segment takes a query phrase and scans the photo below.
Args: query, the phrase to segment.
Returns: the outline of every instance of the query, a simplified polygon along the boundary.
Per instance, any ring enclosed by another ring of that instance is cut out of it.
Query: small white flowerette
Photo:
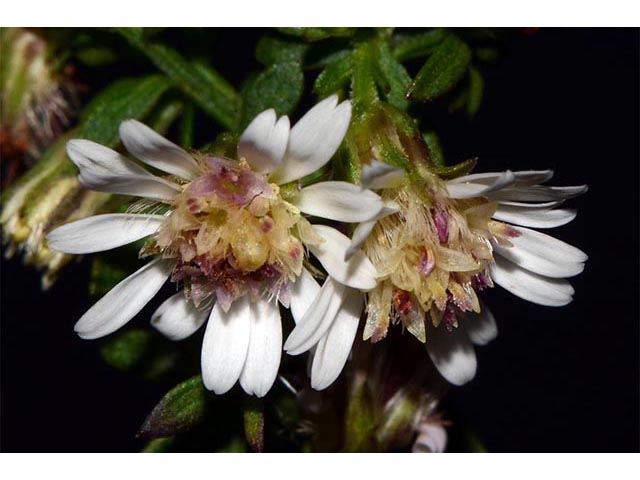
[[[325,181],[302,188],[279,188],[317,171],[332,158],[347,131],[351,114],[351,104],[332,95],[312,108],[292,129],[286,116],[278,118],[272,109],[259,114],[241,135],[237,150],[238,160],[192,155],[134,119],[123,122],[119,132],[125,148],[140,161],[169,175],[160,178],[117,152],[87,140],[70,140],[66,151],[80,170],[79,181],[90,189],[145,198],[134,213],[97,215],[62,226],[48,234],[49,247],[66,253],[81,254],[103,251],[148,238],[141,255],[153,258],[145,266],[118,284],[81,317],[74,328],[82,338],[93,339],[108,335],[125,325],[153,298],[169,278],[185,288],[166,300],[152,316],[152,324],[170,339],[179,340],[189,336],[208,320],[200,358],[204,385],[218,394],[228,391],[238,380],[247,393],[264,397],[277,377],[282,348],[282,329],[278,301],[291,310],[294,320],[306,324],[305,317],[320,315],[337,326],[315,339],[328,348],[338,341],[336,330],[341,325],[357,325],[362,306],[361,292],[375,287],[375,268],[362,252],[358,252],[348,261],[343,260],[351,240],[331,226],[311,225],[303,214],[344,222],[364,222],[376,217],[384,207],[379,195],[346,182]],[[312,383],[336,379],[347,358],[324,358],[320,346],[313,362]],[[302,263],[308,249],[328,271],[321,301],[309,309],[321,288]]]

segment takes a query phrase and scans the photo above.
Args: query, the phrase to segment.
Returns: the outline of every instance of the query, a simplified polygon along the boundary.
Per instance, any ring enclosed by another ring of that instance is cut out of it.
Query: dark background
[[[446,403],[447,417],[471,427],[490,451],[639,451],[639,315],[638,285],[639,37],[637,29],[543,29],[532,35],[516,37],[508,43],[507,57],[497,65],[482,69],[485,76],[485,101],[473,121],[462,115],[437,115],[437,125],[449,163],[479,156],[479,171],[553,168],[556,172],[552,185],[589,184],[589,193],[569,203],[580,211],[575,221],[550,233],[585,250],[591,256],[584,273],[571,281],[577,290],[573,304],[559,309],[540,307],[518,299],[497,287],[485,297],[497,318],[500,335],[491,345],[478,349],[479,369],[475,381],[453,391]],[[38,275],[15,260],[2,261],[1,296],[1,447],[3,451],[137,451],[142,445],[133,434],[167,388],[109,369],[98,356],[96,343],[77,339],[72,326],[89,305],[84,285],[88,277],[87,262],[73,264],[53,289],[41,294]],[[235,30],[224,34],[220,44],[246,39],[237,49],[216,49],[216,64],[230,80],[243,78],[247,68],[252,68],[252,32]]]

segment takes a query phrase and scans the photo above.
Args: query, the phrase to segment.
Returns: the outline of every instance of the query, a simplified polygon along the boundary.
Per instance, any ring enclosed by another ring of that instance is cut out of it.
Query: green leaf
[[[300,64],[296,62],[287,62],[273,65],[262,72],[247,86],[243,106],[242,127],[246,126],[258,113],[273,107],[279,115],[291,114],[296,107],[301,97],[304,86],[304,77]]]
[[[375,430],[377,423],[377,419],[374,410],[373,400],[370,392],[366,384],[366,380],[364,378],[354,384],[349,396],[345,417],[344,433],[345,437],[345,452],[371,452],[376,451],[375,439]]]
[[[400,34],[394,37],[393,55],[398,61],[403,62],[411,59],[425,57],[433,53],[434,49],[443,41],[447,34],[446,28],[434,28],[427,31],[414,32],[405,34]]]
[[[151,111],[161,97],[171,86],[171,82],[167,77],[158,75],[139,78],[131,78],[118,81],[109,86],[94,98],[87,108],[82,118],[79,137],[91,140],[106,146],[115,146],[118,142],[119,136],[118,131],[120,123],[124,120],[131,118],[141,118]]]
[[[309,45],[292,39],[285,39],[274,37],[262,37],[258,42],[256,49],[256,59],[265,66],[268,67],[274,64],[289,62],[293,62],[302,63],[305,52],[309,49]]]
[[[309,42],[313,42],[333,37],[349,37],[354,35],[356,31],[356,28],[344,27],[281,27],[277,30],[288,35],[300,37]]]
[[[439,140],[438,136],[435,131],[431,131],[423,133],[423,138],[431,155],[430,156],[435,166],[440,167],[445,167],[446,163]]]
[[[117,335],[107,340],[100,350],[103,359],[110,365],[121,371],[130,371],[139,365],[150,350],[152,343],[152,333],[147,330],[139,329],[132,329],[122,331]]]
[[[374,105],[379,99],[375,81],[376,73],[376,64],[375,60],[376,56],[375,47],[371,42],[366,42],[359,45],[353,55],[353,73],[352,84],[353,106],[354,117],[359,118],[371,111]]]
[[[141,451],[143,453],[163,453],[168,452],[170,448],[174,445],[176,441],[175,437],[164,437],[151,440]]]
[[[130,268],[117,262],[114,262],[102,255],[94,257],[89,283],[89,294],[92,299],[97,300],[108,292],[118,283],[131,274]]]
[[[188,103],[185,108],[181,119],[180,126],[180,145],[184,148],[190,149],[193,145],[195,128],[195,111],[192,103]]]
[[[455,165],[449,166],[443,166],[435,167],[431,170],[442,178],[448,180],[456,178],[461,176],[466,175],[472,171],[475,167],[477,163],[477,158],[468,159]]]
[[[151,439],[151,438],[168,437],[188,430],[202,422],[205,418],[207,399],[207,393],[199,374],[179,384],[166,394],[160,402],[156,405],[143,424],[138,433],[139,437]]]
[[[337,60],[327,66],[317,77],[313,87],[313,91],[318,97],[323,98],[335,93],[348,86],[353,70],[353,58],[349,55]]]
[[[257,399],[251,398],[247,400],[244,412],[244,426],[245,436],[249,445],[253,451],[260,453],[264,451],[264,412],[262,402]]]
[[[378,49],[378,57],[377,55],[378,66],[387,86],[385,90],[385,95],[388,103],[402,110],[406,110],[409,104],[405,95],[411,83],[411,78],[404,67],[393,56],[387,42],[380,42]]]
[[[469,70],[469,79],[468,96],[466,106],[467,113],[471,118],[476,114],[480,107],[482,102],[484,86],[483,78],[480,72],[476,68],[472,67]]]
[[[413,101],[429,102],[448,92],[461,80],[471,59],[471,52],[467,44],[454,35],[449,35],[437,48],[418,73],[407,94],[409,99]]]
[[[196,102],[198,106],[214,118],[223,126],[230,129],[236,128],[240,102],[240,97],[230,84],[216,71],[212,68],[203,64],[194,65],[181,56],[177,51],[161,43],[148,41],[136,29],[116,28],[115,30],[122,35],[143,54],[149,58],[154,64],[158,68],[174,81],[177,87]]]

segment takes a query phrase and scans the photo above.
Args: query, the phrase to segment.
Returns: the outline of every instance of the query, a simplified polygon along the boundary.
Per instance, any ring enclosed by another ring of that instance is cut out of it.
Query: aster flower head
[[[282,350],[282,329],[278,302],[290,309],[296,322],[304,317],[320,287],[303,264],[308,250],[324,267],[335,290],[329,299],[333,309],[326,314],[339,317],[348,306],[341,292],[346,289],[367,290],[375,287],[375,268],[360,251],[348,263],[343,260],[350,239],[332,227],[311,224],[304,214],[344,222],[361,222],[376,217],[384,206],[378,194],[345,182],[322,182],[301,188],[297,181],[325,165],[341,143],[350,122],[351,106],[332,95],[314,107],[291,129],[286,115],[278,119],[273,109],[257,115],[240,137],[236,160],[188,153],[139,122],[129,119],[119,129],[124,147],[140,161],[169,175],[160,177],[116,152],[87,140],[70,141],[66,150],[79,169],[79,182],[91,189],[141,197],[146,200],[135,205],[130,213],[97,215],[60,227],[48,235],[49,245],[56,250],[78,254],[109,250],[147,237],[140,256],[152,258],[150,262],[116,286],[78,320],[75,329],[82,338],[92,339],[108,335],[123,326],[147,304],[168,279],[184,288],[164,302],[152,316],[152,325],[175,341],[189,336],[208,320],[202,348],[201,366],[205,387],[221,395],[239,381],[246,393],[264,396],[276,378]]]

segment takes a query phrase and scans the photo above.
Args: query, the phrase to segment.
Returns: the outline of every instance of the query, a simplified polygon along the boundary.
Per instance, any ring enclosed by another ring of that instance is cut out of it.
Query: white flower
[[[143,253],[156,258],[120,283],[83,315],[74,328],[82,338],[92,339],[108,335],[126,324],[151,300],[169,278],[190,287],[171,296],[152,314],[152,325],[175,341],[190,336],[208,319],[201,355],[202,376],[205,386],[219,395],[229,390],[238,380],[246,393],[264,396],[276,378],[282,351],[282,330],[278,303],[266,297],[275,297],[286,307],[290,306],[294,319],[302,325],[309,314],[339,321],[352,313],[355,301],[361,302],[359,291],[375,287],[375,268],[362,252],[357,252],[348,263],[343,261],[350,239],[331,227],[310,224],[300,213],[345,222],[361,222],[373,218],[384,208],[379,195],[346,182],[322,182],[303,188],[288,188],[286,197],[278,186],[295,181],[325,166],[340,145],[350,122],[351,105],[332,96],[317,104],[290,130],[287,116],[278,119],[272,109],[258,115],[242,134],[238,146],[239,162],[216,158],[193,156],[134,119],[122,123],[119,134],[127,150],[144,163],[172,176],[161,178],[114,151],[84,139],[68,142],[68,154],[79,169],[81,183],[91,189],[141,197],[165,206],[166,214],[141,213],[97,215],[60,227],[48,235],[50,247],[68,253],[80,254],[109,250],[150,236]],[[329,274],[319,299],[314,300],[320,288],[303,264],[304,247],[314,254]]]
[[[376,217],[357,225],[345,258],[363,248],[379,272],[379,286],[369,294],[368,317],[363,338],[377,341],[384,338],[390,321],[400,322],[413,334],[426,343],[428,354],[443,377],[456,386],[463,384],[475,377],[477,362],[473,345],[484,345],[497,336],[497,326],[492,313],[476,296],[475,291],[492,286],[494,282],[523,299],[546,306],[562,306],[571,302],[574,290],[566,279],[581,273],[588,256],[578,249],[550,236],[525,227],[552,228],[566,224],[576,217],[575,210],[555,208],[568,199],[586,192],[587,186],[551,187],[540,185],[552,177],[551,170],[472,174],[445,183],[434,178],[427,193],[429,206],[402,193],[403,170],[374,160],[362,168],[362,188],[384,189],[385,206]],[[352,344],[344,334],[341,343],[336,342],[330,352],[326,345],[317,349],[330,358],[347,358]],[[422,255],[411,257],[413,244],[399,245],[397,240],[408,236],[427,248]],[[443,263],[444,280],[434,281],[435,271]],[[353,341],[357,325],[353,325],[348,337]],[[458,238],[450,244],[451,229]],[[425,222],[424,231],[414,223]],[[467,220],[475,221],[476,225],[467,224]],[[376,235],[370,235],[377,226]]]

